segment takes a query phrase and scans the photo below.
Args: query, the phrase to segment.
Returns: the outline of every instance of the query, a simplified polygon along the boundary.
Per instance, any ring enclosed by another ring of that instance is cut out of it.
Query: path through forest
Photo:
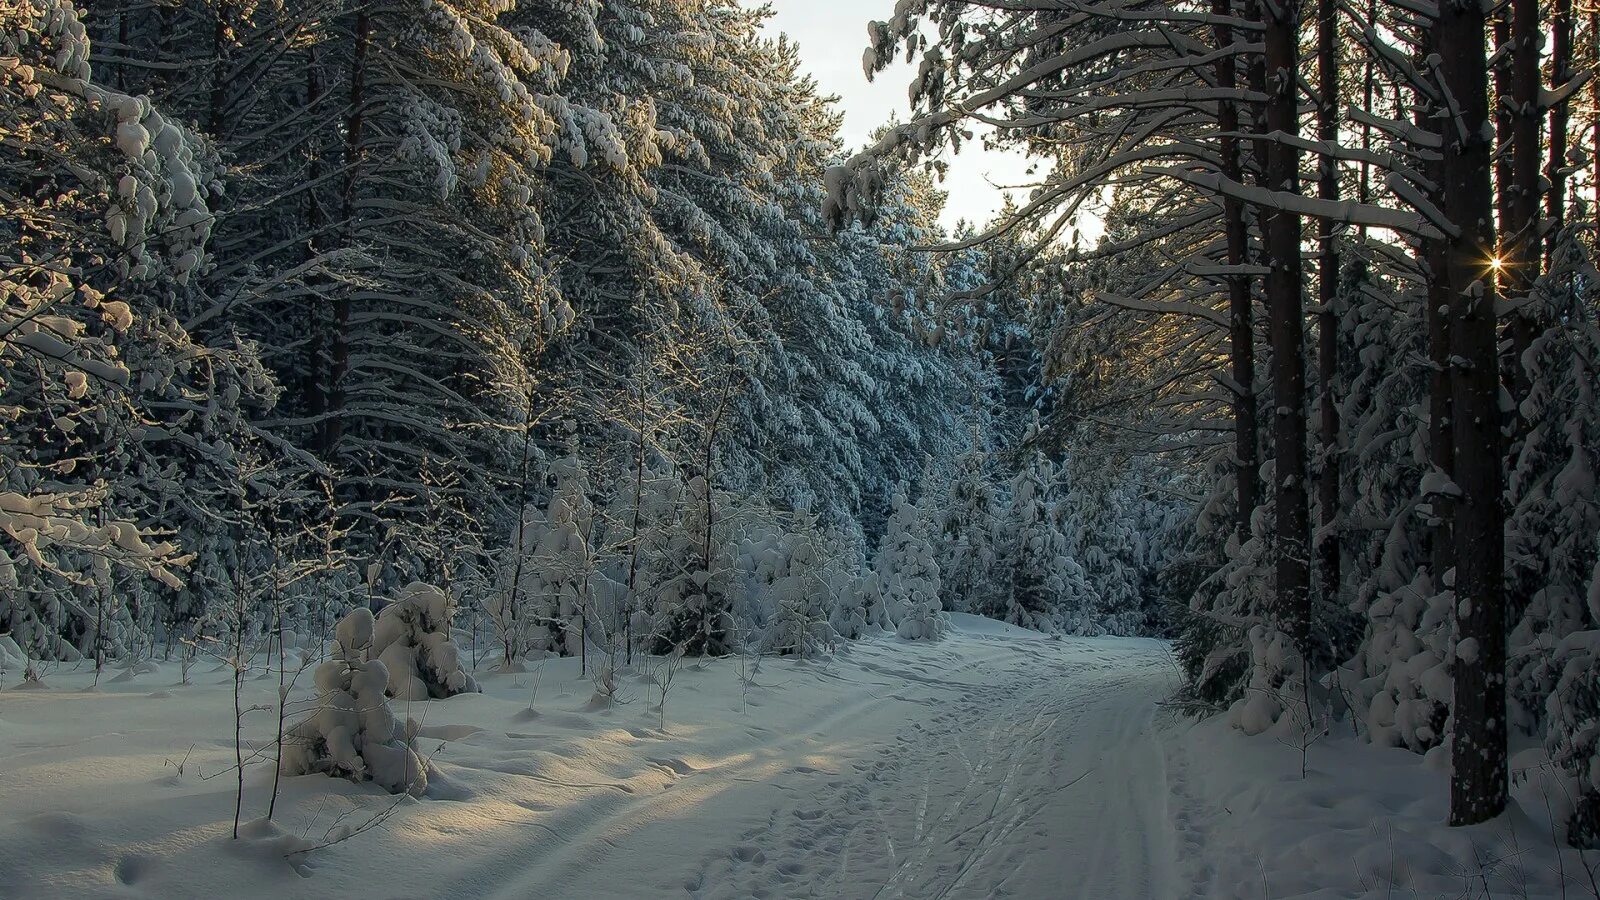
[[[906,665],[870,665],[879,672],[946,695],[926,719],[905,725],[891,741],[811,778],[818,790],[798,789],[723,857],[709,860],[690,892],[707,899],[789,894],[779,885],[803,885],[814,896],[914,898],[1079,896],[1101,898],[1175,896],[1175,852],[1162,748],[1151,731],[1157,701],[1169,695],[1176,675],[1163,646],[1154,642],[1017,641],[1011,635],[985,634],[970,621],[949,647],[981,672],[981,686],[952,683],[907,659]]]
[[[737,658],[686,663],[675,676],[663,716],[649,670],[626,674],[615,702],[598,705],[576,659],[551,660],[514,675],[481,671],[485,692],[401,707],[422,724],[419,744],[433,761],[425,799],[399,803],[375,787],[316,776],[285,779],[273,823],[257,822],[271,790],[270,765],[251,765],[245,782],[245,840],[229,841],[235,782],[225,775],[233,757],[231,680],[226,671],[196,671],[185,686],[174,663],[93,683],[89,668],[53,670],[45,690],[0,692],[0,797],[0,865],[19,898],[77,896],[206,897],[223,887],[248,900],[328,897],[885,898],[1070,897],[1174,897],[1174,836],[1184,816],[1167,812],[1168,784],[1156,703],[1171,693],[1177,677],[1164,642],[1121,638],[1057,638],[959,614],[953,632],[935,643],[875,637],[823,659]],[[247,681],[245,704],[270,710],[275,678]],[[272,718],[248,716],[246,742],[270,750]],[[370,821],[377,826],[341,841],[350,826]]]

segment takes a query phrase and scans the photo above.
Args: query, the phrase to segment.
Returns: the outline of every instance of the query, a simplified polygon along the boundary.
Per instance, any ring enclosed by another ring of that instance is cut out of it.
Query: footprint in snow
[[[663,758],[649,757],[647,761],[662,769],[666,770],[677,777],[683,777],[697,773],[701,770],[677,757],[667,757]]]
[[[742,845],[731,848],[730,855],[735,859],[744,863],[757,863],[765,861],[765,855],[759,848],[749,845]]]

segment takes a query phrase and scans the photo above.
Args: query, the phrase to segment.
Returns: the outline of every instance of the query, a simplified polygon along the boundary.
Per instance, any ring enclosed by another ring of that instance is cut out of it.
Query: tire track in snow
[[[979,653],[954,652],[950,645],[924,645],[932,652],[911,654],[892,641],[859,644],[839,668],[849,670],[861,693],[793,732],[748,732],[756,741],[695,746],[696,754],[725,761],[685,776],[665,771],[649,752],[636,773],[626,778],[628,791],[598,791],[576,783],[554,781],[507,766],[497,756],[467,761],[467,765],[547,782],[551,788],[578,796],[552,810],[533,811],[526,820],[503,823],[507,827],[534,827],[527,840],[492,849],[477,860],[472,872],[451,880],[441,896],[506,898],[565,895],[579,879],[607,865],[607,858],[640,841],[643,830],[693,817],[705,802],[743,784],[787,794],[813,789],[815,781],[833,776],[793,761],[808,754],[811,746],[826,743],[838,728],[881,715],[884,708],[904,702],[907,693],[966,690],[988,676],[991,653],[986,645]],[[656,896],[671,893],[674,886],[659,882],[630,884],[629,896]],[[779,876],[792,882],[811,869],[805,862],[788,861]],[[761,850],[749,848],[748,840],[726,851],[731,856],[761,857]],[[822,666],[809,674],[829,681],[846,678],[841,672]],[[781,684],[772,696],[782,699]],[[680,881],[675,890],[689,888]]]
[[[1068,884],[1073,895],[1103,898],[1167,896],[1178,886],[1163,756],[1151,733],[1156,703],[1171,691],[1172,675],[1162,647],[1152,641],[1017,641],[1011,653],[991,654],[984,682],[948,692],[941,711],[904,729],[871,760],[857,760],[847,767],[856,776],[796,791],[798,805],[773,811],[764,827],[745,832],[741,851],[707,860],[689,893],[705,900],[741,897],[860,897],[864,898],[1057,897]]]

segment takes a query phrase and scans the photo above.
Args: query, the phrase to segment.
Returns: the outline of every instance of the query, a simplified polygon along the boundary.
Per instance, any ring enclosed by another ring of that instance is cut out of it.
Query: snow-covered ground
[[[520,674],[483,674],[485,693],[409,705],[434,768],[426,799],[396,801],[378,789],[313,775],[286,779],[273,824],[253,822],[232,842],[232,702],[227,671],[195,670],[193,686],[181,686],[175,664],[130,678],[111,673],[93,690],[88,671],[54,671],[45,690],[15,690],[21,677],[10,671],[0,694],[0,897],[508,897],[1251,897],[1388,895],[1388,874],[1400,883],[1393,896],[1483,896],[1480,868],[1463,863],[1506,854],[1505,824],[1462,832],[1443,829],[1443,780],[1410,755],[1327,738],[1310,750],[1311,777],[1300,780],[1299,751],[1264,738],[1243,738],[1214,721],[1194,725],[1159,707],[1178,677],[1163,642],[1135,639],[1053,639],[984,620],[955,615],[956,631],[936,644],[872,638],[827,661],[721,660],[683,668],[668,694],[664,730],[655,687],[630,676],[620,705],[600,709],[571,658]],[[1513,835],[1526,892],[1490,873],[1494,896],[1556,896],[1556,855],[1524,815]],[[246,778],[246,819],[264,814],[272,771],[260,764]],[[266,746],[276,719],[263,711],[247,719],[250,741]],[[354,829],[393,808],[376,826],[322,849],[284,855]],[[250,681],[247,703],[271,704],[276,680]],[[1572,897],[1583,896],[1576,853],[1564,857]]]
[[[1579,853],[1552,840],[1551,812],[1564,806],[1560,782],[1538,766],[1544,755],[1530,750],[1515,757],[1511,810],[1493,821],[1468,828],[1447,828],[1449,774],[1426,767],[1420,757],[1405,750],[1378,747],[1355,740],[1344,722],[1309,747],[1303,777],[1299,737],[1245,737],[1219,717],[1196,724],[1186,719],[1162,731],[1169,748],[1166,776],[1171,787],[1181,880],[1192,887],[1181,896],[1245,898],[1573,898],[1600,898],[1600,852]]]

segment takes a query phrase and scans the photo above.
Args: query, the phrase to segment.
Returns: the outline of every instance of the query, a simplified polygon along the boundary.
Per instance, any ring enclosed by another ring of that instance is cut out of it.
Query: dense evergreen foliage
[[[1027,290],[991,296],[982,288],[1019,246],[930,255],[943,196],[918,172],[889,183],[871,225],[832,234],[824,220],[825,170],[842,159],[837,114],[799,69],[795,46],[762,34],[763,13],[725,0],[410,0],[341,4],[25,0],[4,5],[3,288],[4,538],[0,629],[36,658],[108,658],[289,631],[325,636],[351,606],[376,605],[417,580],[441,589],[456,626],[510,665],[542,654],[812,651],[873,625],[934,638],[941,608],[978,610],[1041,628],[1092,628],[1083,593],[1040,592],[1033,566],[1069,564],[1059,486],[1027,484],[1024,518],[935,527],[952,491],[978,490],[1001,502],[1020,462],[1007,452],[1031,412],[1049,405],[1033,335],[1043,308]],[[966,578],[990,581],[985,565],[1023,573],[990,600],[940,596],[935,559],[966,558]]]
[[[1483,823],[1506,808],[1511,727],[1542,741],[1562,781],[1568,841],[1592,847],[1600,840],[1600,765],[1595,754],[1594,658],[1600,631],[1595,360],[1600,359],[1600,279],[1593,266],[1600,209],[1599,19],[1562,0],[1497,4],[1173,2],[973,4],[956,0],[903,0],[889,19],[869,26],[868,75],[901,57],[918,64],[911,92],[917,115],[829,173],[828,213],[839,223],[869,214],[897,165],[940,166],[940,152],[974,137],[1033,154],[1040,174],[1028,197],[982,232],[947,247],[1008,247],[996,256],[1027,261],[1000,285],[1049,278],[1054,289],[1029,293],[1050,310],[1038,334],[1054,399],[1047,444],[1106,462],[1114,445],[1142,461],[1141,486],[1181,494],[1195,526],[1191,540],[1156,567],[1166,591],[1189,598],[1177,646],[1196,709],[1226,711],[1243,730],[1312,733],[1331,716],[1346,716],[1371,740],[1449,759],[1452,825]],[[1121,538],[1087,529],[1088,545],[1075,557],[1099,597],[1116,576],[1095,561]],[[983,516],[984,499],[964,489],[957,531]],[[1086,210],[1099,211],[1105,234],[1091,244],[1075,237]],[[1034,582],[1011,608],[1025,618],[1046,582]],[[1026,516],[1026,481],[1012,504]]]

